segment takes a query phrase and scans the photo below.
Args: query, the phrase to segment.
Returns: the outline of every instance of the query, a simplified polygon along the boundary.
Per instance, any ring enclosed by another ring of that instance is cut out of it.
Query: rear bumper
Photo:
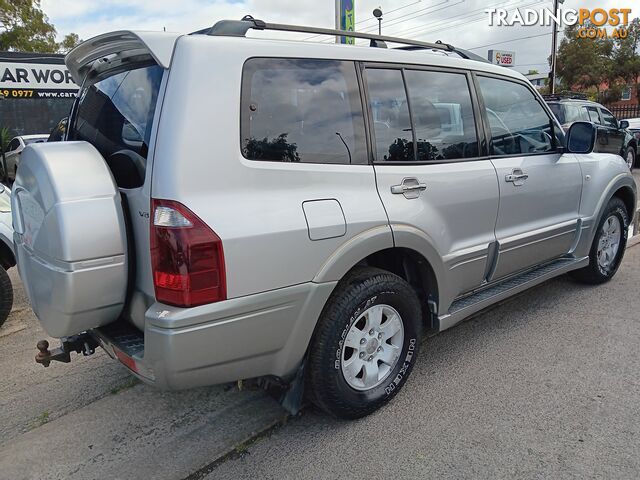
[[[303,357],[322,309],[335,285],[335,281],[321,284],[308,283],[188,309],[179,308],[156,303],[146,311],[144,333],[128,325],[112,325],[91,331],[108,353],[119,360],[142,380],[164,389],[183,389],[269,375],[285,378],[294,372]]]

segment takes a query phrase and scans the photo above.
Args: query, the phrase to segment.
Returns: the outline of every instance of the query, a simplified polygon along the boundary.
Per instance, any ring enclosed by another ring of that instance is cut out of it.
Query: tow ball
[[[79,335],[64,338],[61,342],[60,346],[49,351],[49,342],[46,340],[40,340],[37,344],[38,352],[35,357],[35,361],[47,368],[53,360],[68,364],[71,360],[71,352],[82,353],[85,357],[95,353],[95,348],[100,345],[91,335],[84,333]]]

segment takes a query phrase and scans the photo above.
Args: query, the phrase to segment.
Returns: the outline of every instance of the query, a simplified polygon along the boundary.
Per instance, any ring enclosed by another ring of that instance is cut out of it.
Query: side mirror
[[[619,123],[619,129],[624,129],[622,130],[629,128],[629,122],[626,120],[621,120]]]
[[[589,122],[580,121],[578,122],[574,122],[569,129],[567,136],[567,149],[570,153],[585,154],[591,153],[593,151],[597,134],[597,129],[595,125]]]

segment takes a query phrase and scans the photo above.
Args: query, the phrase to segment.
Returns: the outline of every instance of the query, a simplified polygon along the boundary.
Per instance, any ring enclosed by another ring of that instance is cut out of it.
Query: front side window
[[[618,124],[617,121],[611,112],[608,111],[604,109],[601,109],[603,126],[604,125],[611,128],[616,129],[618,128]]]
[[[366,77],[370,107],[372,114],[375,139],[376,162],[400,162],[415,161],[412,127],[407,98],[401,70],[389,69],[366,69]]]
[[[426,71],[407,70],[405,74],[417,144],[417,161],[428,161],[478,157],[478,145],[470,92],[465,74]]]
[[[522,155],[549,152],[554,150],[552,120],[530,90],[522,84],[504,80],[486,77],[479,77],[478,81],[484,102],[491,131],[491,154],[496,156],[503,155]]]
[[[243,70],[241,112],[241,145],[243,156],[252,160],[287,162],[345,164],[367,163],[363,113],[354,63],[335,60],[254,58],[246,62]]]
[[[160,66],[154,65],[126,71],[103,78],[99,77],[96,81],[85,86],[80,93],[77,110],[73,124],[69,132],[68,140],[83,140],[91,143],[107,161],[111,155],[121,150],[130,150],[146,159],[149,147],[152,123],[157,101],[163,70]]]

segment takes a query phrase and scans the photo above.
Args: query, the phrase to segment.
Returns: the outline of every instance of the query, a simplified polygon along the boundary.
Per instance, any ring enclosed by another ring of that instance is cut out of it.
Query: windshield
[[[67,139],[72,140],[84,140],[89,142],[108,160],[111,155],[122,150],[132,151],[146,159],[149,147],[152,125],[163,69],[155,64],[125,71],[106,77],[99,77],[97,81],[84,86],[80,94],[76,114]]]

